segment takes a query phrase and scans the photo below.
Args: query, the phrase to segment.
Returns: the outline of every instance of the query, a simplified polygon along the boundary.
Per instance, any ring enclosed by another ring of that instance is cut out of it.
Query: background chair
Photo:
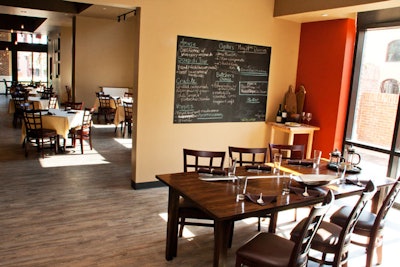
[[[129,102],[123,101],[124,113],[123,132],[123,134],[121,135],[125,136],[126,128],[128,128],[128,136],[131,137],[132,129],[132,125],[133,121],[132,118],[133,110],[133,106],[132,102]]]
[[[267,148],[244,148],[228,146],[229,154],[229,156],[232,160],[234,157],[237,161],[237,164],[239,164],[239,166],[250,165],[261,165],[265,163],[267,158]]]
[[[14,106],[13,123],[13,127],[16,128],[19,121],[21,125],[24,119],[24,111],[31,108],[31,106],[29,102],[28,103],[24,96],[24,95],[19,96],[19,95],[14,94],[12,95],[12,99]]]
[[[25,149],[25,157],[29,156],[28,155],[28,143],[35,144],[39,152],[41,149],[42,156],[44,159],[44,152],[45,144],[49,144],[51,148],[53,148],[55,153],[57,153],[58,141],[57,143],[58,137],[57,133],[55,130],[43,128],[42,125],[42,116],[41,111],[35,110],[24,110],[24,121],[26,129],[26,134],[25,138],[23,142],[23,146]]]
[[[348,254],[348,250],[353,230],[360,216],[360,215],[368,201],[373,197],[377,190],[373,182],[369,181],[356,204],[352,209],[350,213],[342,227],[333,223],[325,221],[322,222],[311,244],[311,249],[318,251],[322,254],[320,258],[313,256],[309,256],[309,259],[322,265],[339,266],[347,266]],[[307,219],[303,219],[291,232],[291,239],[296,240],[296,238],[300,237],[302,226]],[[333,255],[333,259],[328,261],[327,257],[328,254]]]
[[[10,92],[11,94],[11,89],[10,91],[11,88],[11,84],[9,87],[7,82],[6,79],[3,79],[3,80],[5,87],[5,94],[7,97]]]
[[[76,139],[80,139],[81,150],[81,154],[85,153],[84,152],[84,147],[83,140],[88,140],[89,142],[90,148],[92,151],[92,140],[91,135],[92,119],[93,109],[85,108],[82,123],[82,125],[75,128],[71,129],[69,133],[70,133],[72,140],[72,146],[75,147],[76,145]]]
[[[65,105],[65,110],[71,109],[74,110],[82,110],[83,108],[83,104],[85,103],[81,102],[66,102]]]
[[[305,151],[305,145],[294,145],[274,144],[269,144],[269,149],[270,161],[272,161],[274,153],[278,153],[282,154],[282,159],[296,159],[300,160],[304,159]]]
[[[307,265],[308,255],[310,245],[317,230],[329,208],[333,204],[334,198],[332,191],[329,191],[322,206],[314,206],[311,210],[309,215],[304,221],[299,230],[298,238],[289,240],[274,234],[266,232],[260,233],[237,250],[236,255],[236,267],[242,266],[243,263],[245,266],[254,267],[262,266],[267,267],[280,267],[287,266],[294,267]]]
[[[235,158],[237,163],[239,166],[250,165],[260,165],[264,164],[267,158],[267,153],[268,149],[266,148],[244,148],[228,146],[229,155],[230,159],[231,159]],[[261,219],[262,218],[258,217],[258,231],[262,230],[261,229]]]
[[[383,240],[383,232],[385,224],[385,218],[388,212],[392,207],[397,196],[400,191],[400,176],[386,197],[381,206],[377,214],[371,212],[364,209],[360,216],[360,217],[354,228],[353,234],[367,237],[367,242],[363,242],[352,240],[351,243],[365,247],[366,247],[366,267],[371,267],[373,262],[374,251],[376,248],[377,256],[377,263],[379,266],[382,262]],[[330,221],[342,227],[345,225],[347,219],[351,213],[352,207],[348,206],[343,206],[330,217]]]
[[[184,163],[184,172],[192,171],[196,171],[200,168],[210,168],[222,169],[223,167],[225,156],[225,152],[203,151],[193,150],[187,149],[183,149]],[[190,218],[195,219],[201,219],[212,220],[208,215],[198,208],[190,201],[182,197],[181,196],[179,204],[178,212],[180,220],[179,221],[180,226],[179,233],[179,237],[183,236],[182,235],[183,231],[185,225],[192,225],[199,226],[214,227],[214,222],[210,223],[198,222],[188,222],[185,220]]]
[[[72,97],[72,88],[69,86],[65,86],[67,97],[67,102],[73,102]]]
[[[51,96],[49,99],[49,103],[48,108],[51,109],[57,109],[58,107],[58,98],[55,96]]]
[[[111,95],[99,94],[98,95],[99,104],[100,106],[98,108],[98,118],[97,116],[98,122],[101,115],[104,115],[105,121],[105,123],[111,122],[113,119],[114,118],[116,109],[115,110],[115,106],[116,108],[115,101],[113,106],[111,104],[112,101],[114,101],[110,96]]]

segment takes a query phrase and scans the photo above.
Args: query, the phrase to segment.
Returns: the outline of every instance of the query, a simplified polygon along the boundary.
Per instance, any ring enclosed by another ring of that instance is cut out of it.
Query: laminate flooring
[[[119,129],[114,135],[114,126],[95,124],[93,131],[93,151],[85,144],[85,154],[81,156],[79,146],[75,149],[69,148],[68,153],[55,155],[50,151],[46,151],[45,159],[41,159],[40,154],[30,147],[28,158],[25,158],[20,139],[21,128],[12,128],[12,116],[7,111],[9,97],[0,94],[0,123],[1,129],[0,152],[0,266],[200,266],[212,266],[213,250],[213,229],[204,227],[185,227],[184,237],[178,240],[178,256],[172,261],[165,261],[166,218],[168,191],[166,187],[133,191],[130,186],[131,169],[130,165],[131,139],[121,137]],[[400,241],[399,212],[394,210],[389,213],[389,220],[384,241],[384,266],[395,266],[395,258]],[[228,252],[228,266],[234,266],[236,248],[257,233],[256,219],[249,219],[235,223],[233,246]],[[362,248],[353,247],[349,266],[364,266],[364,259]],[[281,224],[277,231],[286,238],[293,224]],[[293,213],[289,211],[280,215],[280,220],[290,219]],[[308,213],[308,209],[300,209],[300,218]],[[263,222],[263,230],[267,230],[268,220]]]

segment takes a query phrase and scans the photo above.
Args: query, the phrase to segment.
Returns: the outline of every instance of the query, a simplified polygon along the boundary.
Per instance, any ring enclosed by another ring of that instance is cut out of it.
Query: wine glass
[[[304,124],[306,120],[306,112],[302,112],[302,120]]]
[[[309,124],[312,118],[312,113],[306,113],[306,119],[308,123]]]

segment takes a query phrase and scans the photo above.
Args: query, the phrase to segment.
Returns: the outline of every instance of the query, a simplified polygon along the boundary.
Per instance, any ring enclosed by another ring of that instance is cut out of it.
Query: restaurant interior
[[[89,1],[81,2],[63,1],[24,3],[0,0],[0,33],[11,37],[0,41],[0,52],[7,67],[1,68],[0,107],[2,132],[0,164],[3,186],[0,190],[2,241],[0,255],[5,266],[234,266],[238,250],[259,232],[271,231],[271,225],[276,224],[276,234],[289,240],[292,229],[306,216],[317,201],[300,202],[280,207],[277,223],[270,217],[259,217],[259,212],[276,210],[263,205],[236,214],[229,247],[226,232],[207,227],[185,226],[182,237],[177,238],[177,256],[169,228],[174,214],[174,194],[182,192],[216,220],[224,221],[209,207],[172,180],[169,175],[184,172],[182,150],[222,151],[226,154],[221,169],[230,167],[228,147],[255,148],[269,148],[269,143],[305,145],[303,160],[311,160],[313,150],[321,150],[321,162],[330,163],[334,151],[356,151],[360,158],[357,175],[372,178],[390,177],[392,182],[377,185],[383,194],[387,193],[400,173],[399,110],[398,106],[400,77],[394,70],[400,65],[400,3],[396,1],[311,1],[307,3],[291,0],[217,1],[206,0],[199,3],[181,0]],[[176,120],[179,40],[183,38],[255,46],[270,49],[263,109],[256,119],[209,121]],[[39,91],[37,105],[46,110],[47,121],[61,115],[49,107],[43,93],[50,88],[58,103],[54,108],[69,118],[65,127],[53,129],[58,139],[50,150],[44,148],[38,154],[25,137],[30,135],[23,115],[19,122],[12,103],[16,101],[6,89],[14,83],[27,90]],[[393,266],[400,235],[397,218],[399,213],[397,199],[386,218],[382,266]],[[374,38],[383,40],[387,46],[372,54],[386,58],[380,70],[375,70],[362,54],[373,33],[381,29],[393,31],[386,37]],[[45,53],[45,70],[42,76],[29,67],[28,76],[24,75],[17,52]],[[302,91],[302,110],[294,112],[286,124],[276,123],[278,109],[289,108],[288,95],[293,91],[295,95]],[[350,243],[348,266],[365,266],[366,254],[363,248]],[[325,217],[329,217],[342,206],[357,202],[357,196],[335,192],[337,198]],[[47,43],[38,45],[25,44],[17,38],[24,35],[39,39],[44,35]],[[102,108],[102,94],[110,92],[113,104],[112,111]],[[84,133],[84,107],[91,116],[90,134]],[[80,111],[72,111],[66,105],[71,102],[83,103]],[[233,201],[232,205],[247,204],[248,200]],[[265,157],[265,162],[273,162],[273,153]],[[307,266],[318,266],[310,260]],[[309,120],[301,113],[310,114]],[[296,215],[293,221],[293,206]]]

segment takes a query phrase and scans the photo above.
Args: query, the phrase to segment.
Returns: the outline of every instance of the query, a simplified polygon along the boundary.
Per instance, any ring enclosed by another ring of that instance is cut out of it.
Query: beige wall
[[[76,101],[83,101],[87,107],[93,106],[95,98],[95,92],[100,90],[99,86],[128,87],[133,87],[133,39],[134,35],[132,30],[133,26],[133,20],[129,20],[118,23],[116,20],[112,20],[82,17],[78,16],[76,20],[76,36],[75,69],[75,83]]]
[[[290,84],[295,83],[300,31],[300,25],[298,24],[272,18],[274,0],[252,0],[250,5],[248,0],[238,0],[234,1],[226,0],[203,0],[200,5],[194,5],[192,1],[180,0],[169,1],[161,0],[144,1],[135,1],[135,6],[141,6],[140,31],[139,67],[138,93],[136,171],[133,175],[133,180],[137,183],[155,181],[156,174],[182,171],[182,148],[227,151],[228,145],[254,147],[267,146],[267,130],[265,122],[236,123],[173,124],[175,63],[177,35],[182,35],[268,46],[272,46],[272,53],[270,71],[270,79],[267,106],[267,120],[273,120],[278,107],[278,103],[282,102],[284,94]]]

